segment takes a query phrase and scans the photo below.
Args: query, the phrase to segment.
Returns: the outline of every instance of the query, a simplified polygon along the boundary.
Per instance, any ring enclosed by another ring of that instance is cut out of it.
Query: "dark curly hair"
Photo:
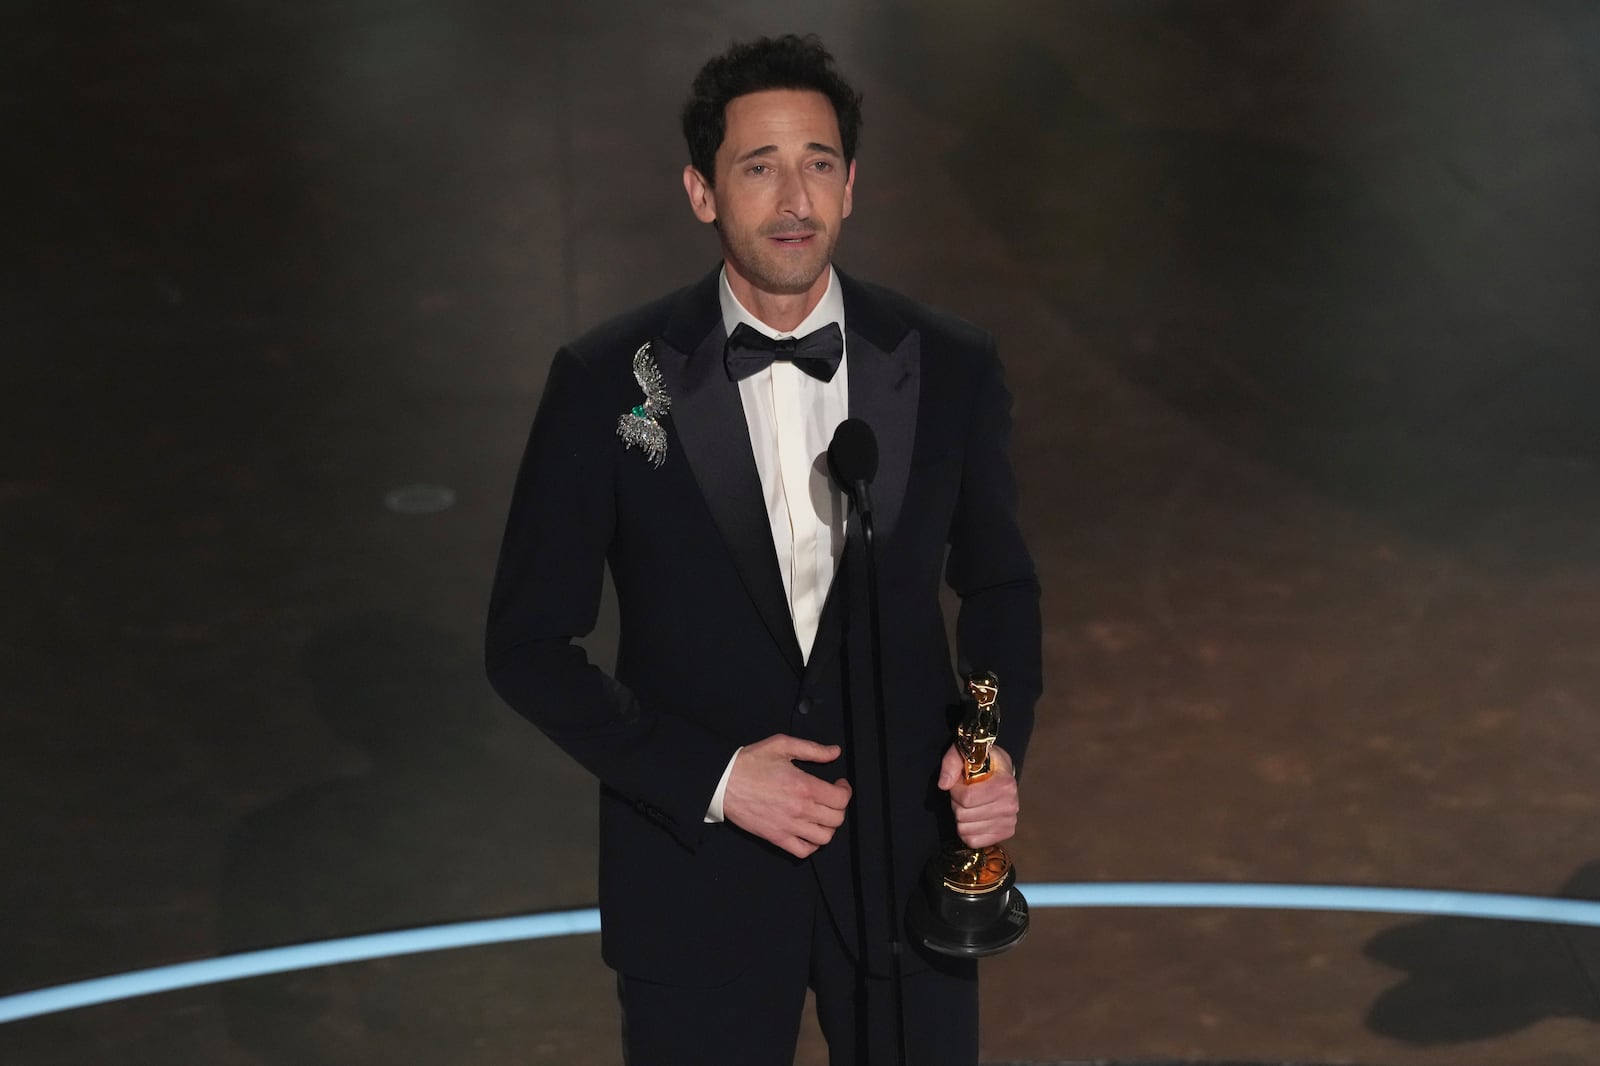
[[[740,96],[773,89],[815,90],[828,98],[836,113],[846,164],[854,160],[861,121],[861,95],[833,69],[833,58],[816,35],[786,35],[735,44],[705,64],[696,77],[682,112],[682,125],[692,164],[711,186],[715,184],[714,159],[726,133],[726,104]]]

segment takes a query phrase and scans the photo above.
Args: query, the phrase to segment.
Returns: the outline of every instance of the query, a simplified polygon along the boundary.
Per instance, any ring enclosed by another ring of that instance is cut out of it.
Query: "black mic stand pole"
[[[865,548],[874,707],[880,776],[886,903],[888,923],[888,944],[891,960],[891,989],[896,1028],[898,1066],[907,1066],[902,959],[904,945],[898,913],[899,900],[894,869],[895,860],[888,746],[888,730],[885,711],[879,598],[869,489],[866,480],[857,480],[851,494],[862,529]]]

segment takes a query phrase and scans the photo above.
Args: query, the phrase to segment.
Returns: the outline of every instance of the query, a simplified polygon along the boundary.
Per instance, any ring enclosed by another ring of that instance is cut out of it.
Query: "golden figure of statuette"
[[[947,845],[927,863],[920,892],[913,895],[908,921],[913,932],[927,948],[944,954],[967,957],[995,954],[1017,944],[1027,932],[1028,903],[1015,886],[1016,873],[1005,847],[999,844],[970,849],[958,841]],[[957,728],[955,744],[964,761],[963,779],[970,785],[994,774],[991,752],[999,731],[998,680],[992,673],[978,673],[967,677],[968,709]]]

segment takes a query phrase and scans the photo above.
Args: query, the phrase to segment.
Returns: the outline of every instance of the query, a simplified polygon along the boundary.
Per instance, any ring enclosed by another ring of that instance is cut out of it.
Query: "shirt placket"
[[[789,555],[791,615],[802,654],[808,658],[819,620],[817,553],[819,521],[811,499],[810,486],[812,459],[806,446],[806,415],[802,373],[790,363],[777,362],[772,365],[774,412],[777,433],[780,474],[791,534]]]

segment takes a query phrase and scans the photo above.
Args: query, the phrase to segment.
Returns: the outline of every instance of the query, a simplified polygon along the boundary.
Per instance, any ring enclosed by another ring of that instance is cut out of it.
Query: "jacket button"
[[[809,698],[801,698],[797,704],[796,709],[800,715],[806,715],[810,713],[812,702]]]

